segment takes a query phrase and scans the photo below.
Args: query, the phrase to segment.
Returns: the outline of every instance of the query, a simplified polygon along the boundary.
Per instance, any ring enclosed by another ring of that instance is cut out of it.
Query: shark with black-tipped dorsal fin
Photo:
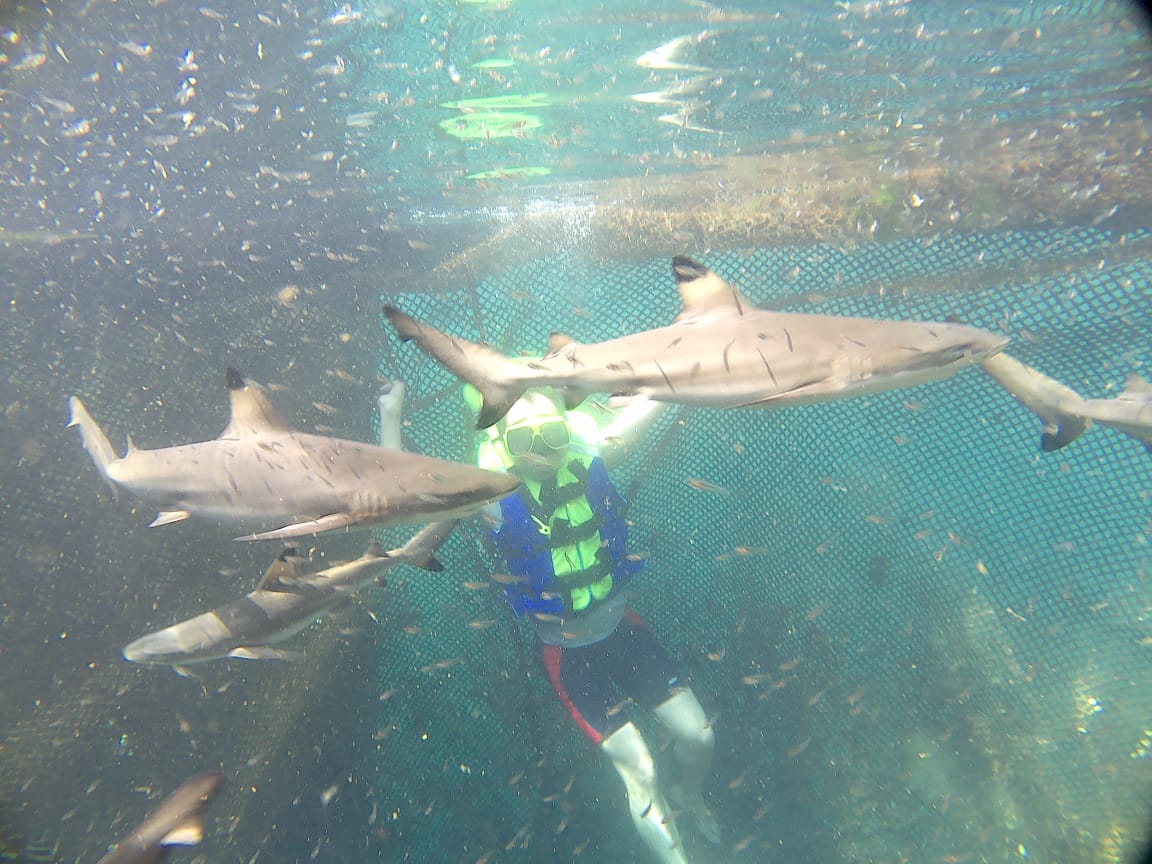
[[[302,573],[292,548],[283,550],[268,568],[256,589],[238,600],[144,636],[127,645],[122,652],[125,659],[140,664],[180,666],[228,657],[239,659],[287,659],[293,655],[273,646],[311,626],[320,615],[344,602],[374,582],[383,582],[383,573],[401,563],[428,570],[442,570],[434,554],[456,524],[455,519],[428,525],[402,546],[384,553],[375,543],[358,558],[308,574]]]
[[[203,816],[208,806],[217,795],[224,783],[224,775],[217,771],[208,771],[188,779],[168,796],[128,835],[118,842],[115,848],[102,858],[97,864],[155,864],[166,859],[173,847],[198,845],[203,837]]]
[[[676,257],[672,264],[684,309],[671,325],[583,345],[554,333],[546,356],[520,363],[490,348],[445,334],[389,305],[382,310],[402,340],[412,340],[459,377],[473,384],[484,398],[477,426],[490,427],[529,387],[550,386],[561,389],[570,408],[592,393],[645,397],[660,401],[725,408],[746,407],[770,408],[815,403],[908,386],[945,377],[999,352],[1008,341],[1004,336],[964,325],[776,312],[753,307],[739,291],[709,269],[687,257]]]
[[[516,490],[520,481],[512,475],[369,444],[296,431],[277,411],[263,388],[229,368],[227,378],[231,401],[231,420],[221,435],[213,440],[153,450],[137,449],[130,441],[126,455],[118,458],[107,438],[77,397],[71,397],[71,426],[78,426],[86,449],[105,480],[112,486],[161,505],[153,526],[181,521],[193,515],[226,520],[281,523],[283,527],[238,538],[244,540],[285,539],[361,525],[415,524],[461,517]]]

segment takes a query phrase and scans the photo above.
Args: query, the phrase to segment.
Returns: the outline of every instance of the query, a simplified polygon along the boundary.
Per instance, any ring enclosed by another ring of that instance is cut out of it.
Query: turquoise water
[[[474,524],[448,541],[442,574],[402,571],[288,644],[305,655],[290,663],[220,661],[176,673],[124,663],[118,650],[132,639],[250,592],[278,549],[234,542],[235,526],[200,520],[149,530],[150,506],[106,491],[67,423],[67,397],[79,394],[113,439],[152,448],[215,437],[227,422],[224,368],[244,369],[300,429],[372,441],[381,378],[407,382],[406,446],[445,458],[469,458],[469,421],[454,378],[393,337],[377,313],[382,297],[454,334],[536,354],[554,329],[590,342],[665,324],[678,313],[670,257],[695,256],[768,309],[962,322],[1008,335],[1009,353],[1090,398],[1115,397],[1131,372],[1152,376],[1148,208],[1149,45],[1141,16],[1123,3],[999,4],[856,0],[808,4],[264,3],[0,6],[0,240],[4,293],[0,485],[0,849],[13,860],[96,860],[188,775],[214,767],[228,777],[200,848],[176,853],[209,860],[646,861],[612,768],[580,738],[538,671],[530,632],[483,583],[495,567]],[[688,860],[1127,861],[1142,844],[1149,788],[1149,455],[1137,440],[1100,425],[1055,454],[1039,452],[1040,423],[978,369],[914,389],[783,411],[671,410],[616,480],[632,499],[633,544],[649,555],[633,604],[688,670],[718,739],[707,797],[723,829],[716,847],[683,824]],[[369,534],[358,530],[307,542],[317,567],[361,553]],[[642,720],[660,767],[669,758],[657,726]]]

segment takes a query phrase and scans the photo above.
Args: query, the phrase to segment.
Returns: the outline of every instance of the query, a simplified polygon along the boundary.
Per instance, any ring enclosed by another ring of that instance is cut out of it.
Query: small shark
[[[1036,414],[1042,421],[1041,449],[1046,452],[1057,450],[1079,437],[1089,425],[1084,413],[1086,402],[1072,389],[1004,353],[983,360],[981,365],[1019,404]]]
[[[1112,427],[1142,442],[1148,450],[1152,453],[1152,383],[1134,373],[1127,378],[1125,389],[1116,397],[1111,399],[1085,399],[1081,408],[1082,416],[1103,425]]]
[[[159,502],[162,509],[151,526],[181,521],[192,515],[231,520],[275,520],[288,523],[281,528],[236,538],[240,540],[286,539],[358,525],[412,524],[464,516],[516,490],[520,481],[511,474],[481,470],[473,466],[295,430],[276,410],[264,389],[231,368],[226,376],[231,399],[231,420],[218,439],[155,450],[138,450],[129,439],[126,456],[118,458],[110,443],[78,397],[72,396],[70,426],[79,426],[83,444],[105,480],[144,499]]]
[[[255,591],[231,603],[137,639],[122,650],[125,659],[134,663],[179,666],[222,658],[253,659],[286,659],[292,655],[271,647],[309,627],[321,615],[376,580],[383,584],[382,572],[401,563],[436,571],[443,568],[433,556],[456,524],[455,519],[429,524],[401,547],[385,553],[374,543],[361,557],[311,574],[301,573],[292,548],[284,550],[267,570]]]
[[[1008,341],[1000,335],[962,325],[774,312],[753,307],[735,288],[698,262],[677,256],[672,263],[684,309],[671,325],[592,344],[580,344],[558,333],[551,336],[548,355],[522,364],[487,347],[452,337],[417,321],[390,305],[382,310],[402,340],[413,340],[452,372],[476,386],[484,398],[477,425],[482,429],[498,421],[527,388],[548,385],[563,389],[570,408],[594,392],[643,396],[660,401],[719,407],[780,407],[813,403],[891,389],[942,378],[999,352]]]
[[[168,796],[142,823],[123,839],[97,864],[154,864],[166,858],[172,846],[195,846],[201,842],[203,835],[202,817],[207,807],[220,791],[224,781],[223,773],[212,771],[203,773],[189,779]]]

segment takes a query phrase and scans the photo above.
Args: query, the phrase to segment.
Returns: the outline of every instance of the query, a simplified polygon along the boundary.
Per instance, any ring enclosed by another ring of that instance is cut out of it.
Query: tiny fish
[[[609,708],[605,712],[607,716],[611,717],[617,714],[630,704],[633,701],[630,696],[625,698]]]
[[[340,784],[333,784],[322,791],[320,797],[322,807],[327,807],[336,796],[340,788]]]
[[[143,43],[127,41],[120,43],[120,47],[136,56],[141,58],[149,56],[152,52],[152,46],[147,43]]]
[[[743,852],[758,836],[754,834],[752,834],[744,837],[739,840],[733,845],[732,850],[735,853]]]
[[[692,477],[688,477],[685,481],[689,486],[700,491],[723,495],[731,495],[730,490],[722,486],[703,479]]]
[[[789,748],[786,752],[789,757],[794,757],[799,755],[807,749],[812,739],[809,737],[802,742]]]
[[[749,546],[736,546],[732,548],[734,553],[741,556],[764,554],[769,551],[767,547],[757,546],[747,547]]]

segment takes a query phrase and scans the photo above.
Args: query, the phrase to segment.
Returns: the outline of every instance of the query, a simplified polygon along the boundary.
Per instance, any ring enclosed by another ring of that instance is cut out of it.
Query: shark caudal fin
[[[427,571],[438,572],[443,570],[442,564],[436,559],[435,554],[460,520],[443,520],[427,525],[402,546],[385,553],[387,557]]]
[[[1040,447],[1045,453],[1060,449],[1080,436],[1088,426],[1088,420],[1083,416],[1084,400],[1072,389],[1001,352],[982,361],[981,366],[1022,406],[1034,413],[1043,423]]]
[[[476,428],[487,428],[504,416],[508,410],[525,392],[530,375],[524,375],[528,370],[511,359],[488,347],[453,337],[412,318],[393,306],[385,305],[382,310],[402,341],[415,341],[420,348],[462,379],[475,386],[483,397]]]
[[[89,413],[80,399],[74,396],[69,399],[71,414],[68,427],[79,427],[83,446],[96,466],[105,482],[115,491],[115,486],[109,478],[108,467],[118,459],[110,441]]]

